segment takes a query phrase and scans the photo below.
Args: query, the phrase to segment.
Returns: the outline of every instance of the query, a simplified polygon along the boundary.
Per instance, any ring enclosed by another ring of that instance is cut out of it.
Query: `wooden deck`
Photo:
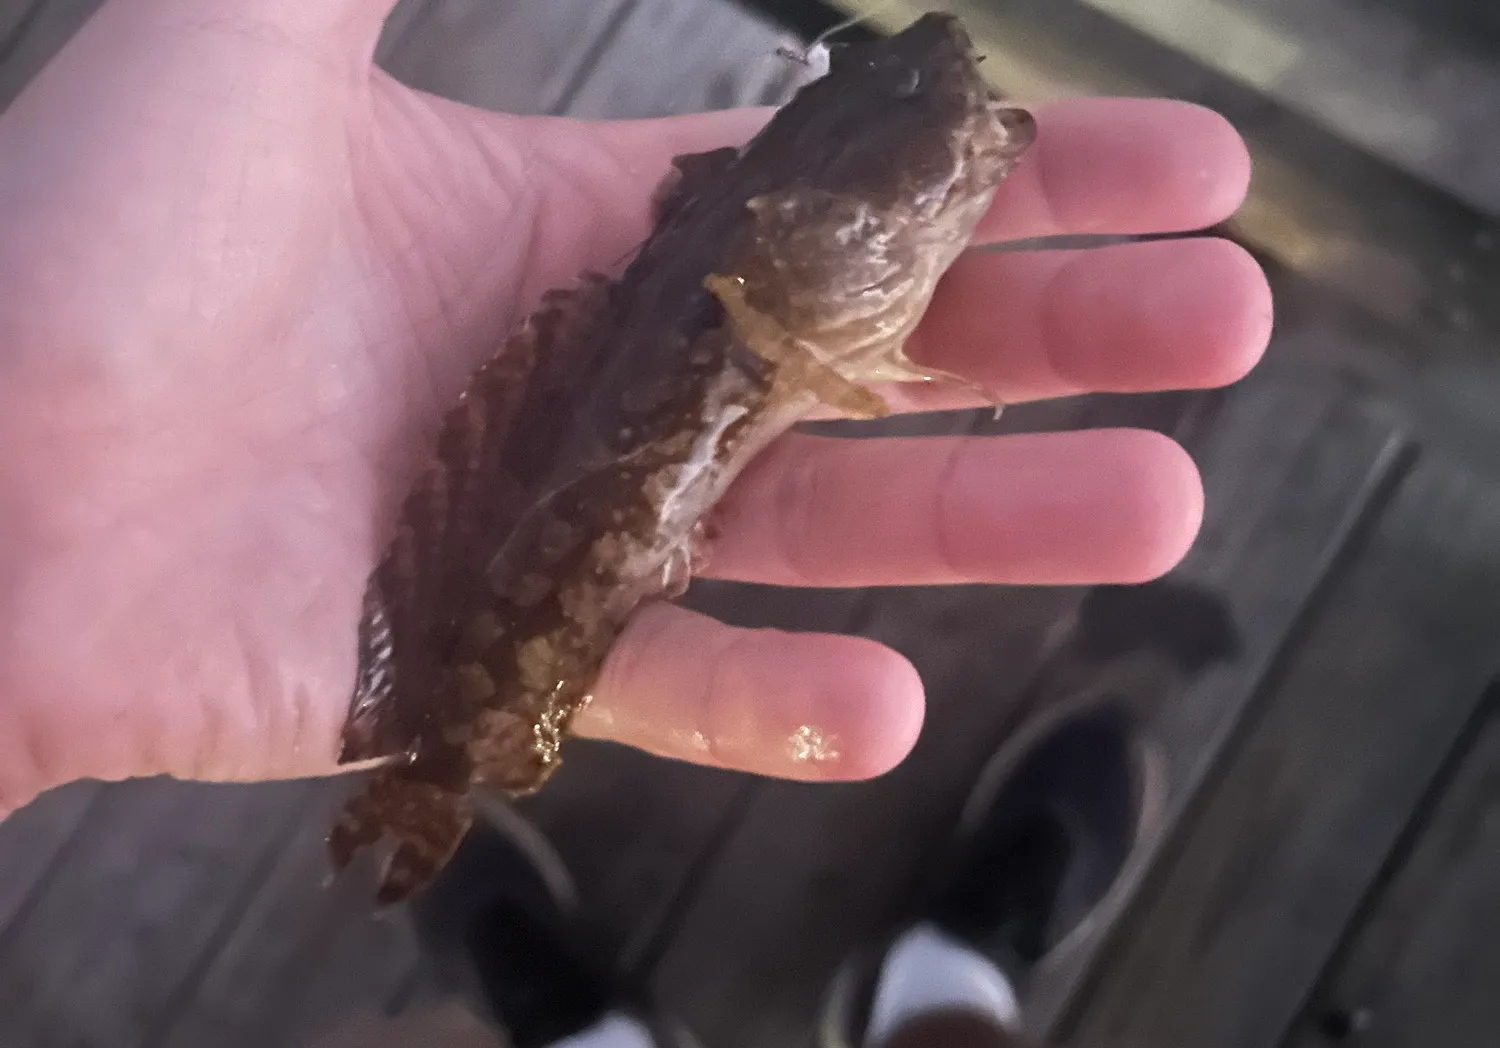
[[[935,424],[991,432],[1133,423],[1176,434],[1203,467],[1209,505],[1202,537],[1173,578],[1218,593],[1233,612],[1241,649],[1233,660],[1185,674],[1162,655],[1180,640],[1149,588],[1114,592],[1105,615],[1078,629],[1079,591],[994,588],[806,593],[699,586],[694,603],[735,622],[857,631],[908,653],[930,686],[930,721],[912,758],[884,779],[845,787],[776,783],[655,760],[614,746],[579,744],[554,784],[526,806],[572,866],[596,948],[649,979],[709,1048],[806,1046],[820,991],[841,956],[900,918],[980,766],[1025,718],[1094,690],[1124,694],[1143,714],[1166,773],[1167,795],[1147,838],[1090,932],[1048,963],[1028,1002],[1037,1025],[1078,1048],[1313,1048],[1334,1043],[1488,1048],[1500,1023],[1500,683],[1500,254],[1494,219],[1469,168],[1385,148],[1353,115],[1318,108],[1338,84],[1285,80],[1269,93],[1211,62],[1188,41],[1158,38],[1164,2],[1133,22],[1112,18],[1104,0],[966,0],[969,13],[1003,85],[1029,97],[1076,89],[1183,95],[1216,105],[1244,127],[1257,152],[1257,196],[1233,230],[1265,258],[1278,294],[1278,330],[1265,366],[1225,394],[1077,399],[1009,411],[997,426],[962,415]],[[430,984],[406,923],[370,915],[358,883],[326,888],[322,834],[342,783],[219,786],[146,781],[59,789],[0,825],[0,1044],[10,1048],[306,1048],[331,1035],[353,1048],[389,1014],[421,1027]],[[780,100],[790,87],[777,27],[728,0],[404,0],[390,21],[378,59],[404,81],[454,98],[516,112],[632,117]],[[97,0],[0,0],[0,107],[6,103],[97,6]],[[1112,629],[1131,643],[1103,658],[1094,640]],[[1342,25],[1346,3],[1303,4]],[[1398,273],[1408,294],[1395,296],[1370,273]],[[1432,95],[1402,95],[1441,121]]]

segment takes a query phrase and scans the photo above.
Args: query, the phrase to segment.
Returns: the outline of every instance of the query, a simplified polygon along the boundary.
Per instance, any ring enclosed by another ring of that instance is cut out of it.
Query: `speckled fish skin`
[[[690,580],[702,518],[756,453],[821,404],[855,418],[882,415],[881,382],[933,378],[901,353],[941,275],[963,250],[998,186],[1036,137],[1030,114],[997,102],[979,75],[966,33],[951,16],[929,14],[890,39],[834,49],[828,75],[803,88],[746,147],[679,158],[659,197],[653,232],[618,279],[586,275],[574,289],[554,292],[473,381],[444,423],[434,454],[403,505],[395,535],[369,581],[359,633],[358,679],[340,753],[344,764],[385,759],[342,812],[329,840],[336,867],[386,838],[394,842],[377,901],[395,903],[426,885],[445,865],[471,823],[470,791],[486,787],[521,796],[540,787],[559,763],[559,750],[619,634],[643,603],[680,596]]]

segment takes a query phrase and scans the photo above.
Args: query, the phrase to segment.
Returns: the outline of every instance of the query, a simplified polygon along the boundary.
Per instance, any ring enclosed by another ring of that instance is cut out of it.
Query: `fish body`
[[[472,819],[471,790],[490,787],[518,796],[538,789],[558,765],[560,748],[616,640],[642,604],[681,596],[692,576],[704,517],[748,463],[771,442],[818,407],[862,419],[886,413],[881,384],[944,377],[915,365],[902,352],[941,276],[967,245],[996,188],[1036,137],[1031,116],[996,99],[979,74],[969,38],[950,15],[927,15],[893,38],[833,49],[827,74],[803,88],[746,146],[678,157],[658,196],[653,231],[618,278],[587,275],[573,288],[553,292],[473,379],[442,427],[435,451],[403,505],[394,536],[368,583],[359,631],[358,677],[340,756],[343,763],[383,761],[341,813],[329,842],[337,867],[387,837],[395,842],[378,892],[381,903],[398,902],[431,881],[458,846]]]

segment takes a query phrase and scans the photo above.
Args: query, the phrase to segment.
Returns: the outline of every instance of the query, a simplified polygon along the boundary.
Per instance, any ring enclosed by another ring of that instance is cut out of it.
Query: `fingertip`
[[[737,662],[718,671],[723,690],[711,704],[710,730],[718,755],[735,767],[772,777],[809,781],[857,781],[879,776],[900,763],[914,746],[925,713],[922,681],[909,661],[885,645],[861,637],[746,630],[733,655]]]
[[[1221,222],[1237,211],[1249,187],[1250,159],[1244,139],[1224,116],[1198,104],[1163,98],[1084,98],[1062,99],[1037,109],[1038,134],[1035,154],[999,187],[995,204],[975,238],[981,242],[1069,234],[1152,234],[1199,230]]]
[[[1217,388],[1238,381],[1259,361],[1269,343],[1272,315],[1270,287],[1264,272],[1249,252],[1225,238],[1191,237],[1114,246],[1076,253],[1059,270],[1046,299],[1050,359],[1056,373],[1081,388],[1124,392]]]
[[[1249,251],[1240,245],[1222,238],[1204,238],[1199,241],[1209,285],[1218,289],[1217,302],[1205,321],[1210,328],[1203,334],[1218,351],[1208,356],[1211,365],[1198,389],[1228,386],[1244,378],[1261,360],[1268,347],[1274,325],[1274,307],[1272,290],[1265,270]]]
[[[1191,548],[1202,525],[1205,497],[1200,473],[1192,457],[1179,443],[1160,433],[1148,430],[1119,430],[1112,433],[1120,475],[1138,478],[1136,483],[1122,486],[1116,494],[1112,519],[1119,542],[1117,584],[1145,583],[1168,573],[1179,564]]]
[[[1176,109],[1177,136],[1184,146],[1184,151],[1198,162],[1184,164],[1181,170],[1185,181],[1184,198],[1196,202],[1198,216],[1188,228],[1204,228],[1216,225],[1230,218],[1242,205],[1248,193],[1252,174],[1252,159],[1245,139],[1229,119],[1217,111],[1199,104],[1178,100],[1158,100]]]
[[[818,687],[826,721],[840,741],[836,759],[813,769],[820,780],[861,781],[881,776],[901,764],[918,741],[925,715],[924,686],[913,664],[898,652],[876,642],[858,637],[839,638],[847,650],[848,659],[824,664],[826,676]],[[800,744],[794,739],[790,748],[794,759],[801,752]]]

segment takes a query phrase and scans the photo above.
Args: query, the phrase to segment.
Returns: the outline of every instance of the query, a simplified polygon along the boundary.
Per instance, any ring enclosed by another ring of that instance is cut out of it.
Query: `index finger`
[[[977,244],[1079,234],[1140,235],[1193,231],[1214,225],[1232,215],[1247,194],[1251,163],[1245,143],[1233,126],[1218,113],[1194,104],[1166,99],[1074,98],[1036,107],[1037,141],[999,189],[973,240]]]

